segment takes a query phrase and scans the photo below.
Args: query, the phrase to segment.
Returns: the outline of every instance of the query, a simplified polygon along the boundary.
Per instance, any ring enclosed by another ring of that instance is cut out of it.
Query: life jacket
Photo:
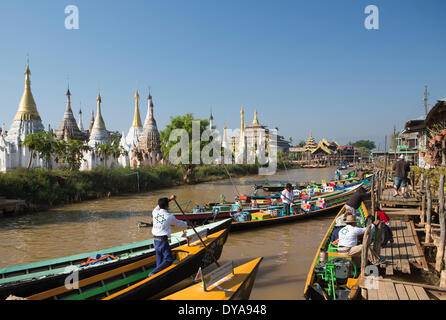
[[[103,255],[97,254],[95,258],[89,257],[86,262],[81,263],[81,267],[82,267],[98,263],[112,260],[116,260],[117,258],[109,254]]]

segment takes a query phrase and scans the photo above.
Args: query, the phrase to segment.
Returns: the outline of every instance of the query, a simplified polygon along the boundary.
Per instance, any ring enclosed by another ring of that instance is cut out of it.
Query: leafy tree
[[[364,148],[370,151],[376,148],[376,146],[374,142],[369,140],[359,140],[353,143],[348,143],[355,147],[362,148]]]
[[[304,147],[306,145],[306,141],[302,140],[298,143],[298,145],[296,146],[300,147]]]
[[[104,165],[105,166],[108,159],[113,153],[113,149],[111,144],[109,143],[103,143],[96,146],[95,149],[99,154],[101,157],[102,161]]]
[[[28,147],[31,152],[30,159],[28,165],[28,170],[31,166],[32,160],[35,156],[36,151],[38,154],[40,159],[45,159],[47,169],[51,169],[51,158],[52,154],[56,152],[57,148],[58,141],[54,139],[55,135],[52,131],[48,132],[46,131],[42,131],[34,134],[28,134],[25,138],[23,144]]]
[[[69,139],[66,141],[60,141],[56,152],[58,156],[60,161],[67,163],[71,171],[75,171],[80,169],[81,163],[84,157],[84,152],[89,151],[90,147],[83,141]]]
[[[170,140],[172,132],[176,129],[183,129],[187,132],[189,140],[188,151],[187,158],[184,154],[183,156],[189,160],[179,164],[182,168],[183,172],[183,178],[185,182],[189,183],[193,169],[197,165],[192,163],[193,156],[192,143],[192,121],[200,121],[200,138],[202,133],[206,130],[209,124],[208,119],[194,119],[192,112],[186,114],[181,116],[171,117],[170,122],[160,133],[161,149],[165,157],[169,158],[171,152],[173,147],[176,146],[180,138],[176,140]],[[202,148],[210,142],[200,140],[200,155]],[[198,156],[201,164],[201,158],[199,154]]]

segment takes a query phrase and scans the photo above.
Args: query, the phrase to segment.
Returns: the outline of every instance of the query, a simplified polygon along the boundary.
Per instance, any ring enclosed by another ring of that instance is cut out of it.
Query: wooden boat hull
[[[172,250],[174,255],[179,260],[151,277],[149,275],[156,265],[156,256],[151,256],[134,262],[81,280],[77,283],[77,287],[60,286],[52,289],[35,294],[26,298],[30,300],[92,300],[103,299],[107,300],[116,299],[146,299],[171,286],[196,272],[200,266],[203,268],[209,265],[209,261],[205,261],[207,249],[210,250],[218,257],[221,252],[228,233],[228,229],[223,229],[202,239],[208,245],[206,250],[198,240],[193,246],[183,245]]]
[[[252,228],[261,227],[277,224],[279,223],[292,222],[299,220],[305,219],[326,214],[330,214],[339,209],[345,205],[349,198],[356,190],[356,188],[350,191],[343,194],[336,195],[329,200],[332,204],[328,203],[326,208],[315,210],[309,212],[280,217],[276,217],[263,220],[255,220],[239,222],[232,222],[230,228],[230,232],[235,231],[244,230]],[[298,205],[292,207],[294,208],[298,211]]]
[[[282,223],[287,223],[305,219],[326,214],[330,214],[341,207],[344,206],[345,202],[343,202],[327,208],[326,208],[306,213],[298,214],[287,216],[273,218],[262,220],[255,220],[240,222],[232,222],[230,229],[231,232],[236,231],[246,230],[254,228],[269,226]]]
[[[198,213],[187,213],[185,214],[188,220],[193,222],[198,223],[202,221],[214,219],[213,214],[210,210],[206,212]],[[323,194],[318,194],[311,197],[309,201],[313,201],[316,199],[321,198],[323,199],[342,194],[342,193],[346,191],[350,188],[358,185],[367,181],[367,179],[362,182],[350,185],[343,190],[336,190],[332,192]],[[232,213],[233,214],[237,212],[232,210],[230,211],[223,211],[218,213],[215,217],[216,220],[230,217]],[[262,208],[266,208],[270,205],[265,204],[265,205],[260,204],[257,208],[250,208],[252,207],[243,208],[243,211],[252,213],[257,211]],[[181,220],[185,220],[183,214],[174,214],[177,219]],[[299,204],[303,200],[298,200],[295,204]],[[280,206],[281,204],[277,205]]]
[[[155,251],[153,245],[153,239],[149,239],[151,240],[138,242],[128,245],[111,248],[89,253],[66,257],[63,264],[57,264],[58,258],[36,263],[3,269],[9,270],[15,274],[16,272],[25,273],[27,272],[26,266],[33,267],[27,278],[17,281],[5,282],[0,288],[0,299],[4,299],[11,294],[21,297],[33,295],[35,293],[51,289],[63,285],[67,277],[72,271],[72,269],[77,268],[79,279],[81,280],[106,271],[155,255]],[[84,268],[79,268],[80,264],[98,252],[102,254],[106,252],[118,258],[118,260],[114,260]],[[199,230],[209,228],[209,233],[213,233],[222,230],[227,229],[231,222],[231,218],[218,222],[196,228]],[[171,247],[175,248],[186,243],[186,238],[181,237],[182,231],[171,235]],[[39,268],[54,269],[54,274],[49,270],[45,272],[46,276],[39,277]],[[19,276],[8,277],[0,280],[13,280]],[[192,234],[193,230],[187,230],[188,235]],[[220,249],[216,254],[222,254]],[[71,270],[65,267],[72,266]],[[125,248],[130,246],[130,250]],[[208,256],[207,261],[211,259]],[[227,241],[225,236],[224,241]]]
[[[162,300],[249,300],[249,299],[255,280],[259,266],[263,258],[261,257],[252,260],[238,267],[234,268],[234,274],[230,275],[227,280],[221,282],[216,286],[210,288],[206,291],[203,290],[203,286],[201,282],[190,286],[184,289],[163,298]]]
[[[335,226],[336,219],[341,215],[345,213],[345,206],[343,206],[333,220],[319,247],[316,252],[316,254],[309,271],[304,289],[304,295],[306,299],[317,300],[329,300],[329,298],[322,290],[318,290],[316,286],[316,280],[316,276],[315,269],[319,261],[320,254],[322,250],[326,250],[329,244],[330,240],[331,234]],[[364,221],[368,214],[368,213],[363,202],[359,210],[363,213]],[[328,254],[330,258],[330,253],[328,253]]]

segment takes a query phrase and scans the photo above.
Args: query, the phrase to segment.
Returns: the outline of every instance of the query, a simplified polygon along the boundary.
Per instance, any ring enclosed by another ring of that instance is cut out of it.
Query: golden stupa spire
[[[134,96],[135,102],[135,104],[134,117],[132,125],[132,127],[142,127],[142,126],[139,109],[139,96],[137,88]]]
[[[240,154],[244,152],[245,143],[244,130],[244,116],[243,105],[242,105],[240,113],[241,117],[240,135],[239,140],[239,149],[238,153]]]
[[[240,113],[241,117],[241,126],[240,128],[241,132],[244,132],[244,114],[243,105],[242,105]]]
[[[36,120],[41,121],[40,115],[37,110],[37,107],[35,102],[31,91],[31,87],[30,74],[31,74],[29,66],[29,57],[27,60],[27,64],[25,72],[25,86],[23,94],[19,104],[17,112],[13,120]]]
[[[259,125],[258,118],[257,109],[255,109],[254,116],[253,124],[255,125]]]

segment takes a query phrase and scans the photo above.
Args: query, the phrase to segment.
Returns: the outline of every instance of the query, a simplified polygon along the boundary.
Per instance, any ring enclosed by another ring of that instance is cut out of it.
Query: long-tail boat
[[[79,254],[27,264],[8,267],[0,269],[0,299],[4,299],[11,294],[20,297],[29,296],[37,292],[63,285],[67,276],[76,270],[80,280],[95,274],[107,271],[135,261],[155,255],[153,239],[147,240],[101,250]],[[207,229],[210,234],[228,228],[232,219],[226,219],[205,225],[196,227],[197,232]],[[184,235],[183,232],[172,233],[169,242],[172,249],[186,243],[187,237],[193,234],[193,230],[188,229]],[[95,259],[98,255],[102,258]],[[100,260],[87,263],[92,260]]]
[[[153,275],[149,275],[156,266],[156,257],[155,255],[138,260],[135,262],[106,271],[81,280],[69,286],[65,285],[31,295],[24,298],[28,300],[81,300],[144,299],[148,299],[163,290],[188,277],[196,272],[200,267],[204,268],[210,264],[209,255],[213,255],[217,260],[220,256],[228,233],[228,229],[224,229],[201,238],[207,247],[202,246],[200,239],[172,249],[172,254],[175,260],[170,266]]]
[[[360,273],[359,267],[354,264],[349,256],[337,253],[337,247],[335,241],[331,241],[331,235],[335,227],[336,219],[345,213],[345,206],[343,206],[331,224],[320,245],[316,252],[316,254],[309,271],[304,290],[304,295],[306,299],[319,300],[343,300],[354,299],[358,291],[358,284]],[[362,227],[364,227],[368,213],[363,202],[358,210],[362,218]]]
[[[192,285],[165,297],[161,300],[247,300],[249,299],[259,266],[263,258],[259,257],[228,271],[230,273],[222,274],[213,281],[213,283],[206,283],[208,275],[204,276],[201,282]]]
[[[261,189],[266,192],[279,192],[283,190],[285,186],[285,183],[282,183],[278,184],[271,184],[255,185],[254,188],[255,190],[259,190]],[[357,176],[352,177],[348,175],[344,175],[341,180],[333,180],[328,182],[333,184],[340,183],[351,183],[355,181],[359,182],[361,178]],[[306,188],[306,184],[294,184],[293,187],[295,189],[299,189]],[[372,175],[371,173],[367,173],[364,175],[364,179],[369,179]],[[313,182],[312,185],[316,185],[317,186],[322,187],[322,183],[317,183]]]
[[[231,216],[237,212],[240,206],[243,212],[253,213],[258,211],[261,209],[265,209],[272,206],[281,206],[277,199],[265,198],[259,198],[254,200],[255,204],[252,203],[251,197],[243,196],[241,201],[238,203],[214,204],[211,206],[212,210],[206,210],[202,209],[189,213],[184,214],[188,220],[198,223],[202,221],[208,222],[207,221],[231,217]],[[312,188],[300,190],[299,195],[294,197],[296,205],[300,205],[303,201],[315,201],[319,199],[326,199],[335,197],[335,196],[343,194],[358,185],[370,182],[368,178],[361,181],[348,184],[344,184],[335,188],[330,186],[327,188]],[[185,218],[183,214],[177,213],[173,213],[177,219],[184,220]]]
[[[342,193],[329,198],[301,203],[300,205],[295,204],[291,206],[291,213],[288,215],[283,215],[283,207],[271,207],[267,210],[262,210],[255,213],[250,213],[250,217],[244,221],[240,221],[236,215],[232,216],[234,220],[231,225],[230,231],[236,231],[259,227],[267,226],[280,223],[291,222],[299,220],[306,219],[316,216],[331,214],[333,211],[338,210],[343,207],[350,197],[360,186],[360,184]]]

